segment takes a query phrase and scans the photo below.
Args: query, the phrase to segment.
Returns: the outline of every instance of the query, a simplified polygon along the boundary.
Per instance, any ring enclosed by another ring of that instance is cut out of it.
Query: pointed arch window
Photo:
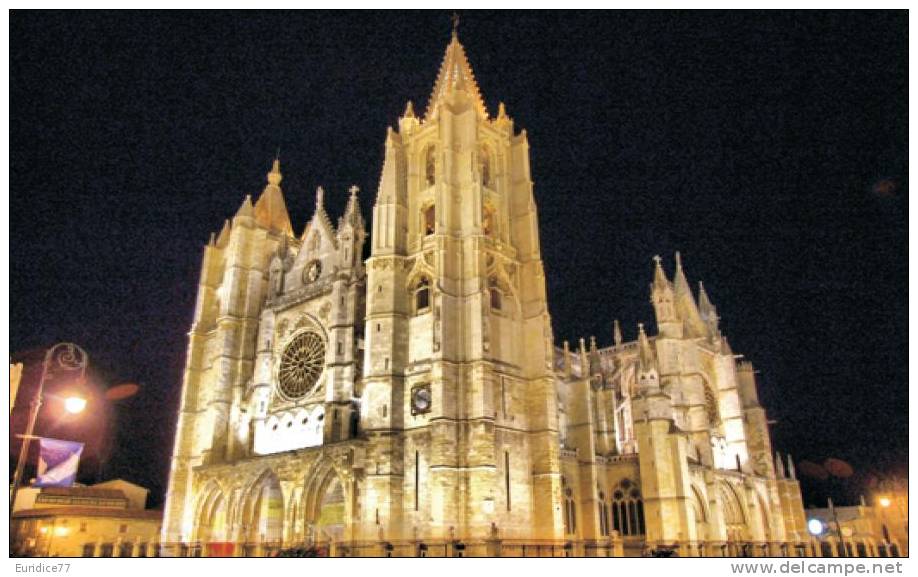
[[[598,512],[600,531],[601,536],[606,537],[610,535],[609,514],[609,509],[604,492],[599,491],[598,496]]]
[[[415,310],[415,315],[423,314],[430,311],[430,280],[426,277],[422,277],[416,285],[413,291]]]
[[[427,148],[425,156],[425,178],[427,186],[431,186],[435,184],[436,180],[436,149],[433,145]]]
[[[482,148],[479,152],[479,168],[481,179],[481,184],[486,187],[492,187],[492,169],[491,156],[486,148]]]
[[[435,233],[436,229],[436,209],[434,204],[431,204],[424,207],[421,212],[421,225],[422,235],[426,237]]]
[[[563,499],[564,505],[564,525],[566,534],[575,534],[577,529],[576,506],[574,499],[574,494],[571,488],[566,486],[566,482],[562,481],[564,495]]]
[[[492,278],[489,281],[489,296],[491,309],[495,311],[501,311],[503,306],[503,291],[500,289],[496,280]]]
[[[640,490],[628,479],[624,479],[612,494],[612,515],[613,529],[623,536],[645,535],[645,524],[643,503]]]

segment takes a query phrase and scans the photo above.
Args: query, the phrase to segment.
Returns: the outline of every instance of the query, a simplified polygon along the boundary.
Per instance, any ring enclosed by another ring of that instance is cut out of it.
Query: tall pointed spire
[[[359,187],[353,184],[349,189],[350,196],[344,213],[339,222],[339,229],[343,228],[344,224],[349,224],[356,228],[361,228],[363,225],[363,220],[360,209],[358,197]]]
[[[796,479],[796,475],[795,466],[791,455],[789,453],[787,456],[787,469],[788,475],[790,479]]]
[[[620,346],[623,340],[622,335],[620,324],[618,319],[615,319],[613,325],[613,341],[615,346]]]
[[[454,25],[453,33],[436,80],[425,115],[425,120],[434,118],[440,105],[447,101],[448,97],[460,90],[467,93],[480,118],[487,119],[488,115],[483,99],[462,45],[459,41],[456,28]]]
[[[638,323],[639,356],[641,370],[646,371],[652,369],[655,364],[655,356],[645,331],[643,323]]]
[[[670,287],[670,285],[662,266],[662,259],[659,255],[655,255],[653,258],[655,265],[653,284],[653,288],[658,290]]]
[[[237,211],[235,218],[249,218],[254,217],[254,207],[251,199],[251,195],[246,195],[244,200],[240,207]]]
[[[221,231],[218,235],[216,241],[216,246],[219,248],[224,248],[228,244],[231,230],[230,220],[226,219],[224,225]]]
[[[662,265],[662,259],[658,254],[652,258],[655,263],[653,281],[650,288],[651,296],[651,302],[654,308],[659,334],[664,337],[677,336],[682,337],[682,325],[676,313],[673,290],[672,285],[668,279]]]
[[[254,210],[256,222],[264,227],[291,235],[293,234],[292,228],[280,185],[283,177],[280,171],[280,159],[276,157],[273,162],[272,167],[266,178],[268,183],[255,205]]]
[[[676,251],[675,256],[676,266],[674,276],[674,294],[677,311],[684,324],[686,336],[692,337],[707,336],[707,328],[702,319],[684,272],[682,265],[680,252]]]

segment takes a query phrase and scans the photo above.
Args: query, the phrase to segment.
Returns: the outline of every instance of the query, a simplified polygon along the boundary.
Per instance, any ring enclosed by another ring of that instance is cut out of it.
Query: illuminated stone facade
[[[657,261],[652,296],[660,333],[625,344],[617,328],[612,347],[581,344],[577,352],[555,347],[548,307],[526,133],[515,129],[503,106],[490,118],[461,44],[453,35],[425,113],[419,117],[409,102],[396,130],[389,129],[369,234],[362,219],[356,187],[336,227],[325,210],[322,189],[317,192],[315,212],[301,236],[295,236],[283,200],[279,162],[275,161],[263,193],[254,204],[247,197],[234,218],[206,245],[188,354],[162,537],[186,554],[266,554],[272,549],[320,543],[343,555],[621,555],[674,546],[682,554],[795,554],[795,544],[806,540],[798,483],[775,469],[764,410],[759,406],[752,366],[737,361],[717,327],[717,313],[702,290],[696,302],[679,263],[671,282]]]

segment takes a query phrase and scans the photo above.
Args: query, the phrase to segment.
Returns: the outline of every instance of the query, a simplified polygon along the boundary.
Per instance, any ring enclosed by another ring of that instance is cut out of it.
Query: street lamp
[[[891,504],[891,499],[888,497],[883,497],[879,498],[879,504],[883,509],[888,508]]]
[[[56,369],[71,371],[79,371],[79,379],[84,380],[89,361],[89,357],[85,350],[73,343],[66,342],[56,344],[47,350],[43,360],[41,377],[30,407],[30,412],[27,427],[25,433],[22,437],[22,443],[17,465],[13,479],[10,497],[10,518],[12,518],[15,501],[19,489],[36,423],[43,398],[43,394],[46,378]],[[86,406],[86,400],[78,397],[70,397],[65,402],[65,407],[68,412],[75,413],[81,412]]]
[[[820,519],[812,518],[807,522],[807,528],[810,534],[816,537],[820,537],[826,532],[826,526]]]
[[[87,399],[77,396],[70,396],[65,399],[64,402],[65,409],[68,413],[75,414],[81,413],[86,407],[87,403]]]

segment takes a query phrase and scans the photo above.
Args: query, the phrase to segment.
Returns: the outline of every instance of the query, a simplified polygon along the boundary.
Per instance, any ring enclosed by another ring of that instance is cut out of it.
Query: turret
[[[639,344],[638,367],[637,381],[639,390],[643,393],[650,390],[655,390],[659,388],[659,377],[656,360],[656,356],[645,332],[643,323],[638,323],[638,340]]]
[[[339,220],[337,234],[339,249],[339,265],[343,270],[360,269],[362,262],[361,254],[366,233],[364,221],[360,209],[358,197],[359,188],[355,185],[349,188],[350,196],[344,213]]]
[[[591,378],[602,378],[602,368],[601,359],[597,345],[597,342],[595,336],[590,336],[589,357],[589,366]]]
[[[385,155],[373,215],[372,239],[371,244],[374,255],[403,254],[406,246],[407,210],[407,189],[406,160],[400,135],[388,128],[385,142]]]
[[[661,257],[654,256],[655,267],[653,281],[651,285],[651,301],[654,307],[657,324],[660,335],[665,337],[682,338],[682,325],[676,313],[673,288],[664,271]]]
[[[406,105],[406,108],[402,116],[399,120],[399,133],[408,135],[418,128],[420,121],[415,114],[412,102],[409,100]]]

